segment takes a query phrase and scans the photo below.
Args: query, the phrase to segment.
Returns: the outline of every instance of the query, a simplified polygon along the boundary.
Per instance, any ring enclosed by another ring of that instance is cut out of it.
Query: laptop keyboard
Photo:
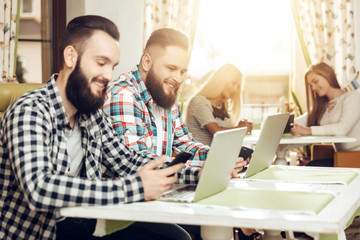
[[[180,188],[174,191],[172,191],[168,193],[164,194],[162,198],[185,198],[194,194],[196,189],[196,185],[190,185],[182,188]]]

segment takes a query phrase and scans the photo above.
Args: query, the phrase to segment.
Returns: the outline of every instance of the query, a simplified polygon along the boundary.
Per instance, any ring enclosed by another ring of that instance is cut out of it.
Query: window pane
[[[35,82],[39,83],[47,80],[42,77],[48,78],[51,66],[51,39],[49,19],[50,5],[48,0],[22,0],[23,5],[20,17],[18,44],[17,55],[18,59],[17,68],[17,74],[19,82]],[[44,69],[48,69],[46,72],[46,77],[42,75],[45,75]]]
[[[23,14],[24,13],[31,13],[33,12],[32,1],[33,0],[23,0],[22,3]]]

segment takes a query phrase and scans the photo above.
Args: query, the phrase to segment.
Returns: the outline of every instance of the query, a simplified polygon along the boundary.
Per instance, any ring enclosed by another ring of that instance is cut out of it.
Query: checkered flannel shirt
[[[84,158],[84,167],[87,177],[72,177],[67,174],[70,164],[70,160],[67,153],[66,144],[68,134],[71,129],[69,121],[66,116],[60,94],[55,83],[57,75],[53,75],[45,86],[27,93],[12,104],[1,119],[0,124],[0,217],[0,239],[56,239],[56,211],[62,207],[101,205],[136,202],[144,200],[144,190],[140,177],[136,172],[139,167],[152,159],[130,149],[120,141],[116,133],[101,111],[90,115],[79,115],[79,124],[82,134],[82,147]],[[180,183],[194,183],[199,170],[195,168],[185,168],[179,174]],[[115,173],[118,178],[112,179],[101,178],[101,172],[103,166]]]
[[[103,107],[104,113],[112,119],[113,128],[118,132],[122,140],[130,147],[136,150],[155,155],[157,148],[157,131],[164,131],[162,142],[162,155],[166,155],[166,151],[169,145],[173,152],[178,153],[182,151],[188,151],[194,154],[193,160],[189,162],[191,166],[202,166],[204,160],[206,159],[209,147],[200,143],[193,139],[183,119],[179,105],[175,104],[171,109],[171,115],[164,109],[162,116],[163,125],[163,129],[157,129],[154,117],[151,111],[151,107],[153,100],[144,83],[137,66],[132,71],[127,74],[123,74],[117,79],[111,82],[107,90],[105,97],[105,103]],[[167,121],[171,121],[171,129],[167,129]],[[167,134],[171,134],[173,137],[169,143]]]

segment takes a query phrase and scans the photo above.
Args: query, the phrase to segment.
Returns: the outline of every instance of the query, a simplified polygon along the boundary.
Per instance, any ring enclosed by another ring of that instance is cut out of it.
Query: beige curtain
[[[292,0],[292,5],[293,13],[299,39],[305,59],[307,65],[314,64],[323,61],[334,67],[336,74],[341,85],[346,88],[352,80],[354,80],[359,69],[356,69],[355,49],[355,43],[356,33],[354,30],[355,21],[354,14],[354,0]]]
[[[179,29],[183,31],[188,34],[193,42],[194,37],[195,35],[198,12],[199,8],[200,0],[145,0],[145,9],[144,32],[144,44],[145,44],[151,33],[155,30],[161,27],[171,27]]]
[[[17,34],[18,10],[18,6],[20,6],[20,0],[0,0],[0,17],[0,30],[1,28],[0,37],[0,69],[1,75],[0,82],[12,82],[16,81],[15,69],[16,67],[16,56]]]

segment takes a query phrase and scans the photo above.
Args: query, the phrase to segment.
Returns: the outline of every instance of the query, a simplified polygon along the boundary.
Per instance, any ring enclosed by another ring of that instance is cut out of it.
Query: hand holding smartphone
[[[244,160],[248,159],[250,157],[254,150],[250,148],[243,146],[241,149],[240,154],[239,152],[239,157],[243,157]]]
[[[169,167],[179,163],[186,163],[186,161],[190,159],[193,155],[192,153],[188,152],[184,152],[186,151],[179,153],[172,162],[169,163],[167,167]],[[173,176],[174,174],[170,175],[168,176]]]

